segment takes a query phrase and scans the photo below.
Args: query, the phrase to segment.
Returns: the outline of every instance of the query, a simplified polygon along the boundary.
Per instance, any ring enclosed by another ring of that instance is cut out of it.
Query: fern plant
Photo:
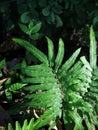
[[[72,129],[77,130],[84,130],[86,126],[87,130],[91,130],[95,128],[95,124],[98,128],[98,122],[96,114],[95,105],[91,105],[93,101],[91,96],[89,96],[92,92],[92,90],[95,95],[96,93],[95,89],[98,91],[97,88],[93,87],[93,73],[96,74],[96,71],[93,70],[96,69],[95,65],[95,63],[93,67],[93,59],[94,57],[96,61],[96,55],[94,54],[94,50],[96,47],[94,37],[95,39],[94,33],[91,28],[90,33],[90,42],[91,40],[90,49],[90,65],[89,63],[84,56],[80,57],[80,59],[76,59],[79,55],[81,49],[80,48],[76,50],[68,60],[64,63],[63,58],[64,60],[64,44],[62,40],[63,39],[59,39],[58,50],[57,54],[55,57],[54,50],[54,45],[52,41],[52,40],[47,37],[46,37],[48,45],[48,56],[47,56],[42,52],[34,46],[29,43],[28,41],[21,39],[17,38],[13,38],[13,41],[16,42],[25,48],[41,62],[39,63],[41,64],[28,66],[26,63],[20,67],[21,73],[20,72],[20,77],[21,83],[26,85],[21,87],[16,86],[12,87],[11,91],[17,88],[17,91],[20,87],[23,91],[24,93],[22,100],[16,104],[15,105],[9,112],[13,112],[16,113],[27,108],[40,109],[44,110],[43,111],[43,112],[38,119],[34,121],[34,125],[32,125],[32,130],[37,130],[42,127],[46,125],[50,122],[52,122],[50,127],[49,129],[54,128],[52,127],[56,125],[57,120],[61,118],[62,116],[65,126],[65,128],[68,130]],[[94,43],[95,47],[92,47]]]

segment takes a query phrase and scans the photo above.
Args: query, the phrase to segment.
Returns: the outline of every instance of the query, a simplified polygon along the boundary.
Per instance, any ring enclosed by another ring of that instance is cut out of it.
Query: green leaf
[[[50,12],[50,6],[48,6],[43,9],[42,10],[42,14],[45,16],[49,16]]]
[[[22,31],[27,34],[29,34],[29,30],[26,25],[19,23],[19,26]]]
[[[27,11],[23,13],[20,18],[22,23],[27,23],[31,20],[30,19],[29,11]]]
[[[62,39],[60,37],[59,42],[58,51],[57,56],[55,60],[55,71],[57,72],[59,67],[61,66],[64,56],[64,43]]]
[[[55,14],[52,12],[50,13],[51,23],[55,23]]]
[[[46,37],[48,45],[48,59],[50,63],[51,68],[54,64],[54,46],[52,40],[50,38]]]
[[[8,90],[6,90],[5,93],[8,100],[12,100],[12,93]]]
[[[18,43],[19,44],[24,47],[30,52],[40,61],[46,64],[48,64],[48,61],[46,55],[39,50],[34,46],[29,43],[28,41],[17,38],[13,38],[13,41]]]
[[[31,20],[28,26],[29,29],[33,28],[34,24],[33,20]]]
[[[0,85],[0,90],[1,90],[3,86]]]
[[[0,62],[0,69],[2,69],[6,64],[5,59],[1,61]]]
[[[61,19],[58,15],[55,15],[56,23],[57,23],[57,27],[61,27],[63,24],[62,20]]]
[[[30,34],[35,33],[36,33],[41,29],[42,23],[40,22],[31,28],[30,29]]]
[[[90,28],[90,64],[93,69],[96,68],[97,64],[96,66],[97,62],[96,64],[97,60],[97,49],[96,42],[95,35],[92,25]]]
[[[30,38],[33,40],[37,40],[41,38],[42,36],[42,34],[40,33],[36,33],[31,35],[30,34]]]

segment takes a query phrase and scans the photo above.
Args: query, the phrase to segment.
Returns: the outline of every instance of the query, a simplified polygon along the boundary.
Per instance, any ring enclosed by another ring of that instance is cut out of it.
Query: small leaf
[[[0,64],[0,69],[2,69],[5,65],[6,64],[5,59],[1,61]]]
[[[56,23],[57,23],[57,27],[61,27],[63,24],[62,20],[61,19],[58,15],[55,15]]]
[[[41,38],[42,36],[42,34],[40,33],[36,33],[34,34],[33,34],[29,37],[33,40],[37,40]]]
[[[33,20],[31,21],[30,22],[28,26],[29,29],[33,28],[34,24]]]
[[[22,31],[27,34],[29,34],[29,30],[26,25],[19,23],[19,26]]]
[[[42,10],[42,14],[45,16],[49,16],[50,12],[50,6],[48,6],[43,9]]]
[[[29,11],[27,11],[23,13],[20,18],[22,23],[28,23],[30,20]]]
[[[31,28],[30,29],[30,34],[35,33],[36,33],[41,29],[42,23],[40,22]]]
[[[50,15],[51,21],[53,23],[55,23],[55,15],[52,11]]]

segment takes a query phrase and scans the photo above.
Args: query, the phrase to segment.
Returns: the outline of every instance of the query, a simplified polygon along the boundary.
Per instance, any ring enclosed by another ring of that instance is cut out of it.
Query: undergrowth
[[[12,106],[9,108],[8,112],[12,115],[16,115],[22,112],[21,116],[23,116],[25,113],[28,120],[29,113],[32,117],[32,118],[28,124],[27,120],[22,121],[22,127],[17,120],[15,130],[38,130],[47,125],[49,126],[49,130],[55,127],[58,121],[62,118],[64,123],[65,130],[83,130],[87,129],[90,130],[98,128],[98,121],[97,117],[98,111],[98,95],[97,97],[98,91],[98,78],[97,55],[95,35],[92,26],[90,29],[90,56],[88,62],[85,56],[79,56],[81,49],[77,49],[68,60],[64,62],[64,42],[60,37],[58,44],[58,51],[56,55],[55,53],[54,44],[50,38],[46,37],[48,45],[48,56],[38,49],[33,45],[27,41],[22,39],[17,38],[13,38],[13,41],[24,47],[28,51],[30,52],[31,56],[33,56],[39,61],[38,64],[33,65],[28,65],[25,60],[19,64],[14,67],[15,74],[5,82],[5,93],[7,98],[12,102]],[[18,102],[13,102],[14,95],[18,95]],[[8,126],[8,130],[13,130],[12,126],[10,123]],[[14,78],[18,79],[18,82],[14,82]]]

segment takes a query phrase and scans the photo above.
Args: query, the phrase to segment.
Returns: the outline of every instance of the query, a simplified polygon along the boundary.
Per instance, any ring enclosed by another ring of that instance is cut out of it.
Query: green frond
[[[88,130],[92,130],[94,125],[98,126],[98,120],[96,116],[96,109],[98,109],[98,105],[96,105],[96,103],[98,104],[97,92],[98,71],[96,65],[96,55],[94,51],[94,49],[96,49],[94,33],[91,27],[90,34],[91,41],[90,48],[90,65],[89,63],[84,56],[82,58],[81,56],[79,60],[76,60],[79,54],[81,49],[80,48],[76,50],[68,60],[62,65],[62,63],[64,55],[64,44],[62,40],[63,39],[59,39],[59,43],[58,52],[55,60],[54,57],[54,46],[52,41],[48,38],[47,37],[48,47],[48,60],[46,55],[45,55],[35,47],[31,47],[32,45],[26,41],[18,39],[14,39],[15,42],[17,42],[31,52],[34,56],[38,58],[42,63],[38,65],[26,66],[21,67],[21,74],[20,79],[22,84],[27,84],[21,88],[23,90],[24,94],[23,99],[21,103],[18,103],[18,105],[21,110],[29,107],[33,109],[43,109],[44,111],[40,117],[34,122],[34,126],[32,129],[36,130],[47,124],[52,121],[54,125],[57,118],[60,118],[62,113],[63,113],[63,118],[66,130],[70,130],[69,125],[73,126],[72,129],[77,130],[84,130],[83,122],[84,122]],[[94,62],[93,64],[93,60],[94,58]]]
[[[92,25],[90,28],[90,64],[93,69],[96,68],[97,60],[97,49],[96,42],[95,35]]]
[[[29,43],[28,41],[21,39],[17,38],[13,38],[12,40],[20,45],[24,47],[36,57],[39,61],[43,63],[48,64],[47,56],[42,52],[34,46]]]

